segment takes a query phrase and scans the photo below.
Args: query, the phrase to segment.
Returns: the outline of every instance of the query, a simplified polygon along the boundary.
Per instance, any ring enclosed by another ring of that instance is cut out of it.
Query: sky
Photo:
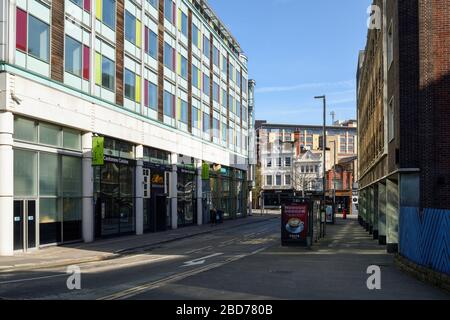
[[[323,102],[313,98],[324,94],[327,96],[327,124],[331,124],[331,111],[336,112],[335,120],[356,119],[356,70],[359,50],[364,49],[367,35],[367,9],[372,1],[367,0],[208,0],[209,4],[236,39],[249,60],[249,78],[256,80],[255,108],[257,120],[266,120],[272,123],[323,124]]]

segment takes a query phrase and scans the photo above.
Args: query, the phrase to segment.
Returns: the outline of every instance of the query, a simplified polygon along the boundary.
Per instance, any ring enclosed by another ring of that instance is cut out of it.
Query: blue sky
[[[208,0],[209,4],[233,34],[249,58],[249,76],[256,80],[256,118],[275,123],[321,124],[323,120],[322,101],[314,100],[314,96],[326,94],[328,101],[327,122],[331,123],[330,111],[334,110],[338,120],[356,119],[355,79],[358,53],[359,49],[364,49],[367,32],[367,9],[372,0]]]

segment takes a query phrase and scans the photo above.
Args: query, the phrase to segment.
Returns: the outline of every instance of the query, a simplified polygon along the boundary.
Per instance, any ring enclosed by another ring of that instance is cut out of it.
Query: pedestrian
[[[215,226],[217,222],[217,210],[214,208],[213,208],[210,210],[210,214],[211,226]]]

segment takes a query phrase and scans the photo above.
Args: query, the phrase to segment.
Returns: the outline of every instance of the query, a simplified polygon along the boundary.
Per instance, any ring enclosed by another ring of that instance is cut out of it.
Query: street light
[[[325,175],[326,169],[326,97],[327,96],[324,95],[320,96],[313,97],[316,99],[322,99],[323,101],[323,211],[325,215],[325,221],[323,229],[323,235],[325,235],[326,216],[325,212],[326,208],[326,178],[326,173]]]

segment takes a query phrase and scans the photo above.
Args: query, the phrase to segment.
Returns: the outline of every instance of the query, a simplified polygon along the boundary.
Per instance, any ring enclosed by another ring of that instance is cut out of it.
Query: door
[[[25,201],[22,200],[18,201],[14,201],[14,250],[23,250],[24,248],[24,227],[23,229],[24,221],[24,202]]]
[[[26,251],[36,247],[36,200],[15,200],[14,203],[14,250],[21,250]]]
[[[156,231],[163,231],[167,230],[166,208],[166,201],[167,197],[163,194],[160,194],[156,196],[156,225]]]

